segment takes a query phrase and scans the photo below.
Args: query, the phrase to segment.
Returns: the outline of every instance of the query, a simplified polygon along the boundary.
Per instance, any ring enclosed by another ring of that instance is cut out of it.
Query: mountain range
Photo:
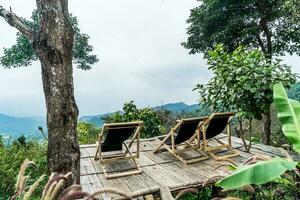
[[[189,112],[195,111],[200,108],[199,105],[200,104],[196,104],[188,105],[182,102],[177,102],[179,103],[170,103],[159,106],[153,107],[154,110],[158,110],[161,109],[170,111],[176,114],[178,114],[184,112],[186,113]],[[102,126],[104,122],[103,119],[104,118],[114,113],[107,113],[105,114],[90,116],[83,116],[78,119],[82,122],[92,123],[98,127]]]
[[[42,117],[18,117],[10,116],[3,114],[0,113],[0,135],[5,139],[11,139],[13,140],[17,138],[21,135],[25,135],[27,138],[36,139],[42,139],[43,136],[41,134],[38,129],[38,127],[43,127],[43,130],[46,130],[46,120]]]
[[[0,135],[6,140],[13,140],[17,138],[22,135],[26,136],[26,138],[31,139],[43,139],[42,135],[38,129],[38,127],[43,127],[43,129],[46,133],[46,119],[43,117],[15,117],[0,113]],[[158,106],[152,108],[156,110],[161,109],[170,111],[174,113],[191,112],[199,109],[199,104],[188,105],[182,102],[176,103],[171,103]],[[86,122],[91,123],[99,127],[104,123],[103,117],[113,114],[113,113],[107,113],[98,115],[88,116],[83,116],[79,118],[79,122]]]

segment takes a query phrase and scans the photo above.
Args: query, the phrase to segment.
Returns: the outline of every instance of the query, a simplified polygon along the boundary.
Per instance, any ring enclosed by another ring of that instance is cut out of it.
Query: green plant
[[[282,130],[284,134],[291,143],[293,145],[293,149],[299,153],[300,153],[300,104],[297,100],[288,99],[286,92],[282,84],[276,84],[274,87],[274,100],[278,113],[278,117],[279,119],[282,124]]]
[[[295,81],[295,74],[291,73],[291,67],[280,63],[280,60],[270,63],[265,57],[261,50],[248,50],[244,47],[240,46],[231,53],[226,50],[223,45],[217,45],[214,50],[209,51],[208,63],[209,67],[208,68],[213,72],[213,76],[207,85],[200,84],[194,89],[199,92],[200,98],[200,102],[208,106],[212,106],[214,110],[218,111],[231,110],[238,112],[240,126],[242,119],[247,119],[249,122],[249,129],[252,130],[251,126],[253,119],[261,119],[264,115],[269,116],[272,100],[273,84],[281,80],[287,87]],[[270,133],[266,131],[262,138],[263,142],[269,144],[270,142]],[[240,131],[244,129],[241,126]],[[250,133],[251,138],[251,130]]]
[[[37,188],[41,182],[42,182],[46,175],[44,174],[37,179],[31,186],[27,186],[29,185],[27,183],[30,177],[30,175],[25,175],[28,166],[33,165],[35,166],[35,163],[32,161],[28,161],[30,160],[26,159],[21,166],[17,178],[15,193],[15,195],[11,198],[14,199],[18,197],[18,198],[22,198],[23,200],[27,200],[31,197],[32,197],[34,192]]]
[[[112,114],[114,115],[109,116],[104,119],[106,123],[123,122],[128,122],[138,120],[144,121],[143,128],[141,133],[141,137],[146,138],[161,135],[161,122],[159,117],[155,111],[153,109],[149,108],[138,109],[136,105],[135,105],[133,101],[124,104],[123,108],[123,112],[119,112]]]
[[[26,141],[25,145],[16,140],[11,145],[7,146],[6,145],[0,146],[0,197],[8,196],[7,197],[14,195],[14,190],[16,179],[13,177],[17,177],[18,172],[21,165],[26,158],[30,159],[30,160],[34,161],[35,165],[27,168],[25,176],[31,175],[31,179],[26,182],[31,185],[34,182],[43,174],[48,172],[47,167],[47,159],[46,157],[47,145],[42,143],[43,144],[32,141]],[[39,186],[35,194],[41,192],[41,188]]]
[[[184,192],[184,195],[183,193],[181,194],[179,193],[176,197],[176,199],[183,200],[199,200],[197,199],[205,200],[209,200],[211,199],[211,195],[212,191],[211,187],[204,187],[204,188],[198,191],[197,191],[194,189],[188,192]]]
[[[2,135],[0,135],[0,148],[3,148],[4,147],[4,143]]]
[[[266,161],[262,161],[252,165],[245,165],[239,168],[231,175],[222,180],[217,182],[216,185],[221,187],[226,190],[240,188],[250,184],[259,185],[267,183],[273,181],[285,172],[289,170],[293,170],[296,166],[298,162],[291,161],[281,158],[276,157]]]
[[[186,42],[182,43],[185,48],[189,49],[191,54],[204,53],[205,57],[209,56],[209,51],[215,48],[216,44],[223,43],[225,51],[234,52],[241,44],[251,50],[258,48],[270,64],[276,57],[285,55],[285,53],[300,55],[299,47],[300,43],[300,32],[298,31],[300,26],[300,20],[299,13],[300,5],[298,0],[245,0],[241,1],[235,0],[201,0],[196,8],[191,9],[191,13],[187,22],[189,25],[187,32],[188,37]],[[271,127],[270,112],[264,112],[264,134],[262,138],[264,144],[270,144]],[[254,65],[254,73],[267,69],[262,65]],[[266,95],[264,87],[257,87],[262,90],[264,90],[262,96],[271,99],[272,92]],[[270,75],[262,76],[261,80],[267,79],[272,75],[269,71]],[[259,97],[260,90],[255,94]],[[269,87],[268,81],[265,87]]]
[[[296,183],[300,180],[299,172],[299,168],[300,164],[288,157],[288,159],[278,158],[274,158],[267,161],[263,161],[253,164],[245,166],[239,167],[234,173],[223,179],[217,182],[216,185],[221,187],[225,189],[236,189],[250,184],[255,185],[261,185],[273,181],[277,183],[284,184],[290,186],[290,189],[294,190],[298,196],[300,196],[299,183]],[[282,124],[283,128],[283,132],[287,138],[293,146],[295,151],[300,152],[299,146],[300,142],[300,128],[299,124],[300,118],[300,103],[294,100],[288,99],[287,95],[282,84],[281,83],[274,85],[274,101],[278,111],[278,116]],[[287,171],[291,171],[293,170],[296,172],[293,177],[295,178],[294,183],[282,175]]]
[[[52,173],[48,179],[48,181],[44,183],[46,176],[45,174],[41,175],[34,183],[28,183],[31,178],[31,174],[26,174],[26,172],[30,166],[35,166],[36,164],[32,161],[25,159],[20,168],[18,174],[15,187],[15,191],[14,195],[9,198],[9,195],[6,197],[12,200],[30,200],[34,199],[45,200],[71,200],[76,199],[95,200],[102,199],[101,196],[102,193],[111,193],[116,194],[124,198],[121,199],[132,199],[130,196],[123,192],[113,188],[104,188],[97,191],[92,194],[82,191],[82,185],[72,185],[68,187],[72,178],[72,174],[71,172],[63,174]],[[43,190],[38,196],[34,195],[39,186],[42,186]]]
[[[283,55],[287,52],[291,54],[295,53],[299,55],[300,36],[299,31],[300,22],[299,13],[300,5],[298,0],[246,0],[242,1],[224,0],[201,0],[196,8],[191,9],[191,13],[187,22],[189,26],[187,30],[187,42],[183,43],[184,47],[190,50],[191,54],[200,53],[205,53],[213,48],[218,43],[224,43],[226,50],[233,51],[240,45],[245,45],[251,48],[260,48],[268,58],[279,55]]]
[[[88,123],[84,122],[80,122],[77,126],[77,128],[78,140],[80,144],[88,144],[95,143],[97,140],[98,134],[100,133],[100,129],[95,126],[95,125]]]

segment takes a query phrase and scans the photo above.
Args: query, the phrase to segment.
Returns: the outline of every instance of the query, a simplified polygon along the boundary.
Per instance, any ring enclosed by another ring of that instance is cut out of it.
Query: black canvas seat
[[[182,143],[188,140],[193,136],[194,136],[198,126],[200,122],[204,120],[204,118],[201,118],[197,119],[188,121],[184,121],[180,124],[180,128],[178,130],[174,135],[175,137],[175,145],[181,144]],[[171,138],[169,137],[163,142],[167,145],[171,145]],[[161,136],[157,139],[163,140],[165,137],[166,136]]]
[[[227,112],[225,113],[214,113],[205,120],[206,121],[202,123],[200,130],[201,128],[201,133],[200,140],[202,141],[203,145],[203,150],[208,153],[214,158],[227,158],[236,156],[240,155],[231,147],[231,129],[230,122],[236,114],[232,112]],[[228,143],[225,143],[216,137],[225,131],[227,134]],[[226,155],[218,156],[217,157],[216,152],[222,150],[226,149],[228,152]],[[207,145],[212,141],[215,141],[218,145],[211,146]]]
[[[107,129],[106,133],[103,134],[106,135],[106,136],[103,142],[102,143],[102,152],[116,151],[120,151],[122,150],[124,141],[128,140],[131,137],[129,136],[133,136],[135,129],[136,131],[137,126],[135,125],[133,126],[123,127],[117,126],[110,128]]]
[[[98,140],[96,153],[94,158],[95,160],[99,159],[103,169],[105,177],[108,179],[110,178],[114,178],[136,174],[141,173],[142,171],[135,159],[139,158],[139,153],[140,133],[142,128],[143,122],[141,121],[137,121],[135,122],[118,123],[104,124],[103,126]],[[109,174],[106,169],[105,164],[115,162],[122,160],[122,159],[130,160],[135,164],[134,170],[127,171],[125,170],[119,173]],[[132,153],[131,148],[135,141],[137,145],[136,153]],[[124,141],[130,140],[128,144]]]
[[[224,131],[229,121],[230,117],[231,116],[214,116],[210,121],[208,126],[206,130],[206,139],[210,139],[213,138],[218,135]],[[203,135],[201,135],[201,140],[203,140]]]
[[[189,118],[185,119],[177,120],[177,123],[166,136],[163,136],[157,137],[160,143],[156,149],[155,149],[154,153],[158,153],[160,150],[165,149],[169,151],[171,153],[177,158],[181,161],[186,164],[188,164],[200,161],[208,158],[200,149],[200,145],[199,141],[200,135],[199,128],[201,124],[205,121],[206,117],[202,117],[200,118]],[[199,152],[200,152],[201,156],[196,158],[186,160],[181,156],[178,154],[188,150],[195,150]],[[191,138],[196,135],[198,139],[196,143],[197,144],[191,144]],[[180,150],[179,147],[183,147]]]

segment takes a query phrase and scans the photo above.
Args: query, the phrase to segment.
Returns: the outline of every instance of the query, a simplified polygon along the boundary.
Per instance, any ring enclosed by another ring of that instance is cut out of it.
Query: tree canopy
[[[254,49],[259,47],[265,55],[270,58],[274,55],[284,55],[286,52],[291,54],[295,53],[300,55],[300,16],[299,12],[300,8],[300,1],[296,0],[202,0],[201,5],[191,10],[190,18],[186,21],[189,25],[187,30],[188,40],[182,44],[185,48],[189,49],[191,54],[200,53],[205,53],[207,56],[207,50],[212,50],[218,43],[223,43],[225,48],[230,51],[234,51],[238,46],[243,45]]]
[[[23,34],[17,31],[17,36],[16,43],[9,48],[4,48],[4,54],[0,58],[0,64],[6,68],[27,66],[31,65],[32,61],[38,60],[38,58],[33,48],[34,43],[33,43]],[[87,70],[91,69],[92,65],[99,61],[98,60],[97,56],[92,54],[93,48],[89,43],[89,37],[86,33],[82,33],[78,26],[78,19],[74,16],[70,15],[69,19],[72,25],[74,32],[73,58],[73,62],[79,69]],[[29,20],[22,18],[21,19],[30,29],[34,31],[38,31],[40,27],[39,28],[40,23],[40,19],[37,11],[35,10],[32,14],[31,19]]]
[[[153,109],[149,108],[138,109],[136,105],[135,105],[133,101],[132,101],[125,103],[123,107],[123,112],[117,112],[112,115],[107,117],[104,119],[107,123],[122,122],[128,122],[133,121],[140,120],[144,122],[143,127],[141,134],[142,139],[143,138],[154,137],[160,135],[161,135],[161,121],[159,117]]]
[[[198,85],[196,89],[199,91],[200,97],[200,101],[205,104],[211,106],[216,110],[220,111],[229,110],[233,110],[239,112],[247,118],[252,118],[261,119],[263,114],[268,110],[273,100],[272,91],[273,85],[278,82],[282,82],[287,86],[295,82],[295,77],[296,75],[291,72],[291,66],[280,64],[280,59],[272,63],[266,62],[264,55],[260,50],[246,50],[243,46],[239,47],[231,53],[225,50],[224,46],[218,45],[214,50],[209,51],[208,62],[209,68],[213,73],[213,77],[207,85]]]

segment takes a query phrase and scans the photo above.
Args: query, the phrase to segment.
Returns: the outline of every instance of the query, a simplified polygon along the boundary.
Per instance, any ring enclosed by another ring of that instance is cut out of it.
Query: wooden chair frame
[[[223,159],[239,156],[239,153],[235,150],[233,149],[231,143],[232,145],[231,136],[232,136],[231,131],[231,127],[230,123],[231,121],[234,117],[235,113],[231,112],[226,112],[228,113],[214,113],[209,116],[201,125],[201,127],[200,127],[203,139],[203,142],[202,147],[203,145],[203,151],[208,153],[211,157],[217,160],[219,159]],[[223,116],[221,115],[226,115],[230,116],[228,121],[227,123],[226,130],[228,141],[228,143],[227,144],[215,137],[208,139],[207,140],[206,134],[206,130],[209,124],[214,117]],[[218,156],[213,152],[218,151],[224,149],[225,148],[230,153],[227,153],[226,155],[220,156]],[[220,144],[219,146],[208,146],[208,143],[213,140]]]
[[[204,121],[199,122],[198,126],[195,132],[194,136],[197,137],[197,141],[196,145],[189,142],[191,140],[187,140],[187,141],[180,144],[175,145],[175,135],[176,131],[180,126],[183,122],[198,119],[196,118],[188,118],[186,119],[176,120],[177,123],[170,131],[165,137],[162,141],[157,138],[160,142],[156,149],[155,149],[153,153],[157,153],[162,150],[165,149],[171,153],[173,155],[179,160],[185,164],[190,164],[205,160],[209,158],[209,156],[204,153],[201,149],[200,136],[200,130],[199,128],[203,122]],[[178,154],[186,151],[190,151],[191,150],[195,150],[201,154],[201,156],[196,158],[189,159],[185,159]],[[169,138],[171,138],[171,145],[169,145],[165,144],[165,141]],[[182,147],[182,149],[177,149],[178,147]]]
[[[142,127],[143,123],[142,121],[138,121],[136,122],[120,123],[116,123],[104,124],[100,134],[99,134],[96,151],[94,158],[94,160],[100,160],[100,165],[102,166],[104,173],[105,178],[108,179],[116,178],[121,177],[142,173],[142,169],[141,168],[136,160],[137,159],[139,158],[140,148],[140,134]],[[104,134],[107,129],[120,128],[123,124],[125,129],[127,124],[128,125],[135,125],[136,123],[137,127],[133,135],[133,136],[128,145],[124,142],[123,144],[125,147],[125,151],[123,152],[111,154],[107,155],[103,155],[102,148],[102,140],[104,136]],[[135,167],[133,169],[135,170],[128,170],[123,172],[111,174],[108,173],[105,164],[109,164],[120,160],[129,160],[133,161]],[[137,148],[135,153],[134,154],[131,150],[132,144],[136,141],[137,146],[135,147]],[[99,157],[98,159],[98,155],[99,153]]]

